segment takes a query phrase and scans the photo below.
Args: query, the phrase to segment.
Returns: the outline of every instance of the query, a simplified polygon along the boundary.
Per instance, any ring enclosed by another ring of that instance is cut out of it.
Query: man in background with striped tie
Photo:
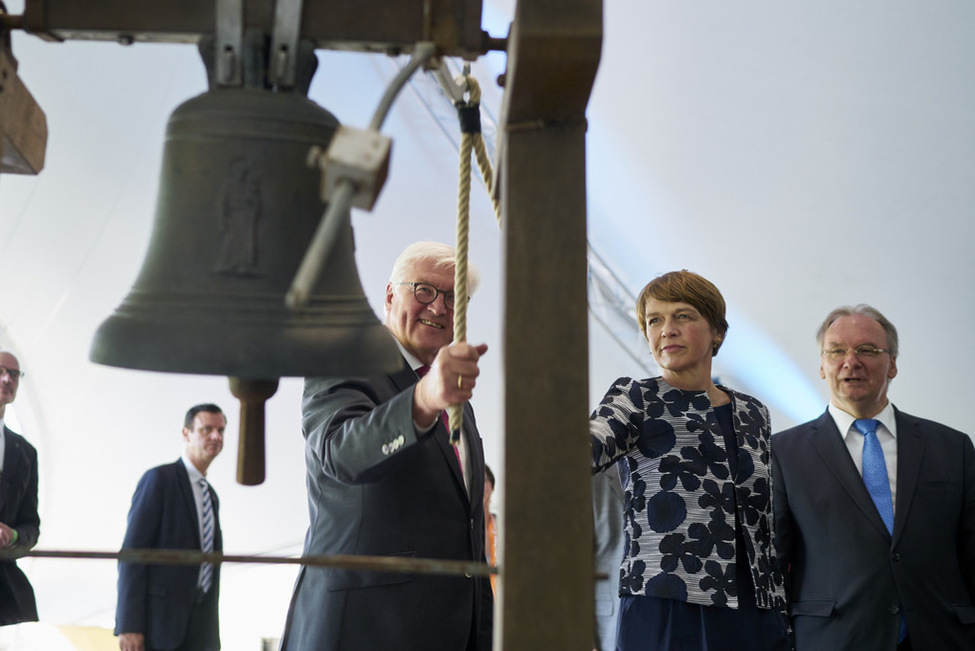
[[[873,307],[861,305],[833,309],[816,334],[821,357],[820,376],[827,381],[831,399],[827,411],[819,418],[772,436],[773,496],[778,556],[785,572],[796,651],[968,651],[975,649],[975,446],[968,435],[932,421],[908,415],[889,403],[886,390],[897,373],[898,335],[892,323]],[[944,401],[970,400],[965,387],[942,386]],[[936,344],[938,311],[927,305],[932,329],[926,345]]]
[[[208,552],[223,551],[218,514],[219,500],[205,478],[207,469],[222,449],[226,418],[218,405],[203,404],[192,407],[186,414],[182,431],[184,449],[180,460],[148,470],[138,483],[133,499],[122,549],[184,549]],[[219,589],[219,566],[149,565],[119,562],[116,633],[121,651],[215,651],[220,649],[218,611]]]

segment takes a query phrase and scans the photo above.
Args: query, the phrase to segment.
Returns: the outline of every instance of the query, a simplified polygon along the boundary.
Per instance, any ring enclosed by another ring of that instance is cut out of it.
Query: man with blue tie
[[[827,381],[831,398],[827,411],[819,418],[772,436],[774,503],[777,547],[786,572],[796,651],[970,651],[975,648],[975,447],[970,436],[937,423],[903,413],[887,400],[888,386],[897,373],[898,335],[892,323],[871,306],[861,305],[833,309],[816,333],[821,355],[820,376]]]
[[[148,470],[138,484],[133,499],[122,549],[182,549],[218,552],[223,549],[218,514],[219,500],[205,478],[209,466],[222,449],[226,419],[220,408],[212,403],[193,406],[186,414],[182,431],[184,450],[180,460]],[[197,566],[171,565],[149,565],[119,562],[116,632],[121,651],[215,651],[220,648],[218,612],[219,590],[219,567],[207,563]]]

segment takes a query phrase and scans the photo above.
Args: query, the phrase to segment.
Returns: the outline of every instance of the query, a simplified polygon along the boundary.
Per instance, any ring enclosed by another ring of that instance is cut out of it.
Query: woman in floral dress
[[[711,366],[728,330],[724,300],[717,288],[703,277],[685,270],[667,273],[651,281],[641,293],[636,305],[640,326],[663,375],[647,379],[620,378],[612,385],[590,419],[593,473],[619,464],[624,483],[624,555],[620,571],[620,610],[617,645],[619,651],[776,651],[789,649],[782,577],[773,547],[769,419],[766,407],[754,398],[714,383]]]

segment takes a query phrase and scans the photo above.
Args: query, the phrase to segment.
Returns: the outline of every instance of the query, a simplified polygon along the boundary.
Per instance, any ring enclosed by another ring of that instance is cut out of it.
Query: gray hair
[[[879,323],[885,331],[887,340],[887,347],[892,358],[897,358],[899,348],[897,331],[894,325],[878,310],[866,304],[858,304],[854,306],[845,306],[837,307],[829,313],[817,331],[816,340],[820,350],[822,350],[826,332],[833,323],[840,318],[846,316],[862,315],[873,319]]]
[[[452,273],[456,265],[456,254],[455,249],[443,243],[428,241],[420,241],[412,244],[405,249],[396,260],[393,266],[389,282],[394,285],[399,282],[410,281],[406,277],[408,270],[415,265],[422,262],[431,262],[435,270]],[[480,282],[480,274],[476,267],[469,261],[468,266],[468,295],[473,295]]]

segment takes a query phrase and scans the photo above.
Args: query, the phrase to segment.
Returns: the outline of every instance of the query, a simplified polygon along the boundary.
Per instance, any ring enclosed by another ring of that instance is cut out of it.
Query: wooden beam
[[[588,341],[586,233],[585,112],[599,60],[602,25],[601,0],[520,0],[508,42],[509,55],[502,120],[503,131],[501,180],[504,210],[505,300],[504,335],[505,388],[504,503],[499,564],[501,576],[495,623],[495,649],[528,649],[591,650],[594,638],[594,572],[588,424]]]
[[[0,45],[0,173],[37,174],[44,168],[46,144],[48,131],[45,114],[17,74],[17,66],[16,61],[5,48]]]
[[[493,41],[480,28],[482,0],[303,0],[300,37],[313,42],[317,48],[368,51],[409,52],[418,41],[433,41],[444,55],[473,59],[487,51]],[[197,42],[201,36],[214,33],[216,0],[168,0],[164,2],[142,0],[26,0],[23,27],[36,35],[54,40],[111,40],[127,43],[146,41],[159,42]],[[256,28],[270,34],[273,30],[275,0],[248,0],[245,5],[245,27]]]

